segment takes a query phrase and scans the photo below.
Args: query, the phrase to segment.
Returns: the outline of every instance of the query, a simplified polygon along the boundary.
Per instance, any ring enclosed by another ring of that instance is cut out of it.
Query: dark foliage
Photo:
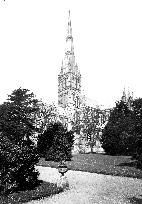
[[[21,143],[21,145],[17,145],[12,142],[5,136],[1,137],[3,136],[1,134],[0,143],[0,160],[1,164],[0,169],[1,174],[0,175],[1,186],[1,190],[6,193],[8,193],[14,190],[19,189],[17,190],[25,189],[29,189],[33,187],[37,184],[38,173],[34,168],[34,164],[38,163],[39,157],[34,146],[30,145],[26,141]]]
[[[7,102],[6,102],[0,106],[0,133],[1,131],[0,138],[0,179],[1,191],[8,192],[16,188],[20,189],[29,187],[30,188],[36,184],[38,175],[38,172],[36,172],[34,166],[38,161],[39,157],[31,139],[36,130],[34,122],[34,118],[33,116],[37,109],[36,105],[38,101],[34,97],[33,93],[28,95],[28,90],[19,88],[12,93],[9,97]]]
[[[34,200],[44,199],[42,198],[46,197],[51,196],[58,193],[63,192],[63,188],[57,186],[57,184],[50,183],[46,182],[40,182],[38,186],[33,189],[26,191],[22,190],[22,191],[15,192],[8,195],[1,195],[0,198],[0,203],[3,204],[18,204],[30,202]]]
[[[133,119],[134,123],[133,136],[134,139],[133,140],[134,152],[133,157],[138,160],[138,167],[141,168],[142,168],[142,98],[137,98],[139,99],[134,100],[133,105]]]
[[[116,103],[116,106],[111,113],[109,120],[103,131],[102,138],[101,137],[102,146],[107,154],[115,155],[118,154],[123,154],[127,155],[131,153],[132,149],[133,149],[132,144],[133,139],[132,134],[133,126],[134,126],[132,118],[132,111],[128,108],[127,104],[122,101]]]
[[[46,160],[60,161],[63,160],[70,160],[71,158],[71,152],[73,144],[73,140],[74,138],[73,134],[71,131],[67,131],[67,128],[63,126],[60,122],[56,122],[58,123],[53,123],[49,124],[46,131],[39,137],[37,147],[40,154],[41,155],[46,158]]]
[[[34,120],[34,114],[37,110],[38,109],[37,102],[38,102],[34,97],[33,93],[28,93],[29,90],[20,88],[18,89],[13,91],[11,95],[9,95],[8,102],[3,103],[0,107],[0,132],[3,132],[11,141],[18,142],[25,138],[28,140],[30,139],[28,138],[34,134],[36,130]]]
[[[122,101],[116,104],[116,106],[112,112],[110,116],[109,120],[105,128],[104,129],[101,141],[102,141],[102,145],[106,152],[106,153],[114,155],[117,154],[125,155],[129,155],[133,156],[133,158],[137,160],[137,166],[138,168],[142,168],[142,99],[138,98],[133,101],[131,109],[128,108],[127,104]]]

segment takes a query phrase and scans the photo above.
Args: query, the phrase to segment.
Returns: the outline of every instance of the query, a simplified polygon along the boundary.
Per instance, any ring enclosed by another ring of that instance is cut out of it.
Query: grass
[[[131,157],[129,156],[112,156],[100,154],[77,154],[79,155],[74,155],[71,161],[67,161],[66,164],[67,162],[68,169],[73,170],[84,171],[94,173],[99,173],[109,175],[120,176],[138,178],[142,178],[142,170],[138,169],[136,165],[136,161],[131,159]],[[60,164],[57,162],[49,161],[45,161],[44,157],[43,159],[42,157],[37,165],[38,165],[57,168],[57,166]]]
[[[41,199],[45,197],[47,197],[54,194],[57,194],[63,191],[63,189],[56,186],[58,185],[55,184],[46,182],[42,182],[41,184],[34,189],[32,190],[21,191],[9,194],[10,195],[1,195],[0,198],[0,204],[16,204],[28,202],[32,200],[36,200]]]

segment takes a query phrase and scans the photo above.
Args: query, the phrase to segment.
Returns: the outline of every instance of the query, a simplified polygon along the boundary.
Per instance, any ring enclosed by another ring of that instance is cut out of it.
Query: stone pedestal
[[[68,180],[66,176],[60,176],[60,178],[58,182],[57,181],[57,186],[60,187],[64,189],[68,189],[69,188],[69,184]]]

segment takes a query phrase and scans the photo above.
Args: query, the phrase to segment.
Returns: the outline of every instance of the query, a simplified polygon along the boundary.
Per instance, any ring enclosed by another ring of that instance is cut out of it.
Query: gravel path
[[[38,201],[32,201],[27,204],[47,204],[45,203],[52,204],[125,204],[130,203],[132,204],[128,198],[136,197],[137,198],[141,198],[142,200],[142,180],[138,179],[129,178],[123,177],[115,177],[108,175],[104,175],[93,173],[74,171],[69,170],[66,174],[66,176],[69,182],[69,190],[65,190],[64,192]],[[40,179],[50,182],[55,182],[55,183],[59,181],[60,176],[57,170],[49,167],[43,167],[39,166],[37,167],[40,173]]]

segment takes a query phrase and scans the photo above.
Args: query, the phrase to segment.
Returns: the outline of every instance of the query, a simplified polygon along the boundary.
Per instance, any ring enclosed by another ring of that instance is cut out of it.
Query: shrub
[[[46,160],[60,161],[61,160],[70,160],[72,156],[71,154],[72,146],[73,148],[74,136],[72,132],[73,131],[67,131],[67,128],[63,126],[60,122],[56,122],[58,123],[52,123],[48,125],[47,129],[38,139],[37,147],[40,154],[41,155],[46,158]]]
[[[24,142],[20,145],[15,144],[9,140],[6,136],[1,135],[0,140],[0,161],[1,165],[0,166],[0,178],[1,184],[0,182],[1,188],[1,192],[6,193],[8,193],[14,190],[18,189],[24,189],[31,188],[37,185],[38,181],[38,172],[34,169],[34,165],[38,162],[39,158],[35,148],[31,145],[27,144],[28,143]]]

